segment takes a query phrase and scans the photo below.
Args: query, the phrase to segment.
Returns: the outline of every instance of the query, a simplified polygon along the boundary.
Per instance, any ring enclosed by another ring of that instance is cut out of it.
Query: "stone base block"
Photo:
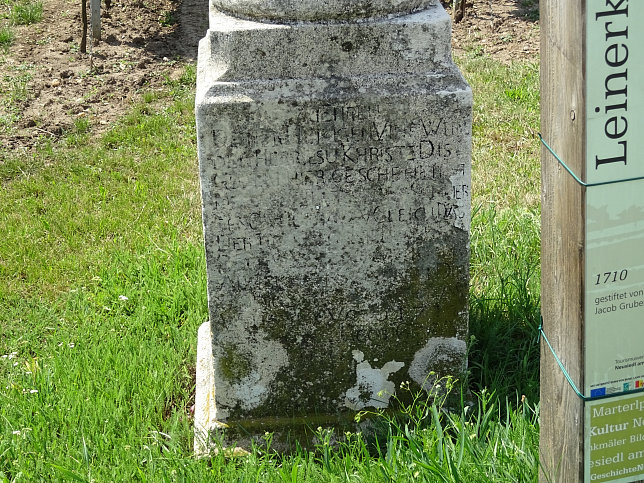
[[[241,420],[227,424],[216,419],[215,389],[215,361],[213,355],[213,336],[210,322],[205,322],[200,327],[198,333],[194,435],[194,452],[196,457],[206,457],[217,453],[222,450],[230,457],[246,455],[253,445],[265,447],[270,436],[270,450],[284,453],[294,450],[296,446],[311,447],[319,442],[320,435],[326,431],[334,430],[334,442],[337,435],[343,435],[345,431],[360,431],[373,432],[372,424],[368,419],[360,423],[355,423],[354,414],[336,415],[315,415],[295,417],[278,417]]]

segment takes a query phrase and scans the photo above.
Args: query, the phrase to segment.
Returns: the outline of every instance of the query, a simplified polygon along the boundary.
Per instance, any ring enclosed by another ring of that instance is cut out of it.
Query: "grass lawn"
[[[193,402],[197,327],[208,318],[193,107],[194,66],[188,65],[183,76],[160,92],[144,94],[131,113],[100,138],[91,137],[91,124],[79,125],[59,143],[47,144],[29,157],[0,150],[0,481],[448,481],[536,481],[538,473],[538,350],[536,331],[539,315],[539,226],[538,63],[521,63],[505,66],[472,52],[458,61],[475,93],[474,124],[470,372],[464,381],[451,381],[464,397],[451,401],[419,399],[396,417],[379,416],[384,428],[377,442],[352,434],[339,446],[330,445],[331,436],[321,429],[317,449],[282,457],[270,453],[270,437],[248,457],[226,460],[222,454],[198,461],[192,457],[192,423],[189,409]]]

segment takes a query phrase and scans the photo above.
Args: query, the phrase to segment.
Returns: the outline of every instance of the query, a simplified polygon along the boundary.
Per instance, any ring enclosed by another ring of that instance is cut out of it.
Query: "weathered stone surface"
[[[424,9],[431,4],[431,0],[300,0],[296,1],[280,0],[213,0],[212,4],[220,11],[239,17],[261,20],[294,21],[354,21],[407,14]]]
[[[210,32],[200,45],[197,99],[197,118],[209,300],[217,420],[249,430],[277,430],[293,421],[337,421],[355,409],[387,407],[399,384],[412,380],[412,388],[427,387],[428,372],[457,373],[464,368],[467,324],[470,200],[471,91],[450,59],[450,19],[437,1],[428,1],[426,11],[367,23],[269,24],[236,19],[212,11]]]
[[[303,23],[292,25],[263,23],[234,18],[215,11],[211,12],[208,36],[200,45],[199,61],[201,76],[197,87],[202,90],[212,88],[223,82],[237,82],[313,78],[322,82],[331,77],[350,77],[361,83],[370,84],[370,77],[385,75],[402,77],[406,74],[429,74],[445,70],[453,70],[450,42],[451,32],[449,18],[441,7],[435,6],[431,9],[386,21],[374,21],[362,24],[340,23],[331,24]],[[207,94],[203,91],[198,94],[198,100]]]
[[[211,324],[208,321],[200,326],[198,333],[198,338],[196,374],[196,394],[194,420],[195,427],[194,450],[195,455],[201,456],[207,455],[209,450],[208,446],[209,432],[217,426],[215,399],[215,378],[214,373],[215,367],[212,349],[212,339]]]

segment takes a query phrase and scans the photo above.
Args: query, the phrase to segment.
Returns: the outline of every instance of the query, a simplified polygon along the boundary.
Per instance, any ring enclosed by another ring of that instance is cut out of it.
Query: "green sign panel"
[[[638,481],[644,473],[644,394],[624,396],[588,403],[586,408],[588,423],[586,427],[587,437],[586,459],[587,469],[586,481],[602,482],[615,481]]]
[[[591,396],[617,396],[585,403],[585,481],[608,481],[631,482],[644,478],[644,394],[619,395],[644,387],[644,180],[587,187],[586,192],[585,338],[585,368],[584,393]],[[591,183],[622,180],[644,176],[644,6],[644,0],[586,0],[586,17],[586,182]]]

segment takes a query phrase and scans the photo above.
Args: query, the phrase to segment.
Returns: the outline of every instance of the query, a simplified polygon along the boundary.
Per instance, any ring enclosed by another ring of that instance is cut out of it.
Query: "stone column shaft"
[[[200,45],[196,106],[209,298],[212,379],[215,387],[202,391],[216,400],[208,419],[197,423],[207,430],[226,422],[230,440],[239,442],[267,430],[277,431],[284,441],[307,426],[351,420],[355,410],[388,407],[401,383],[411,380],[412,390],[430,387],[429,373],[456,374],[464,369],[467,325],[470,202],[471,92],[451,59],[450,19],[437,0],[418,2],[221,2],[211,5],[210,30]]]

